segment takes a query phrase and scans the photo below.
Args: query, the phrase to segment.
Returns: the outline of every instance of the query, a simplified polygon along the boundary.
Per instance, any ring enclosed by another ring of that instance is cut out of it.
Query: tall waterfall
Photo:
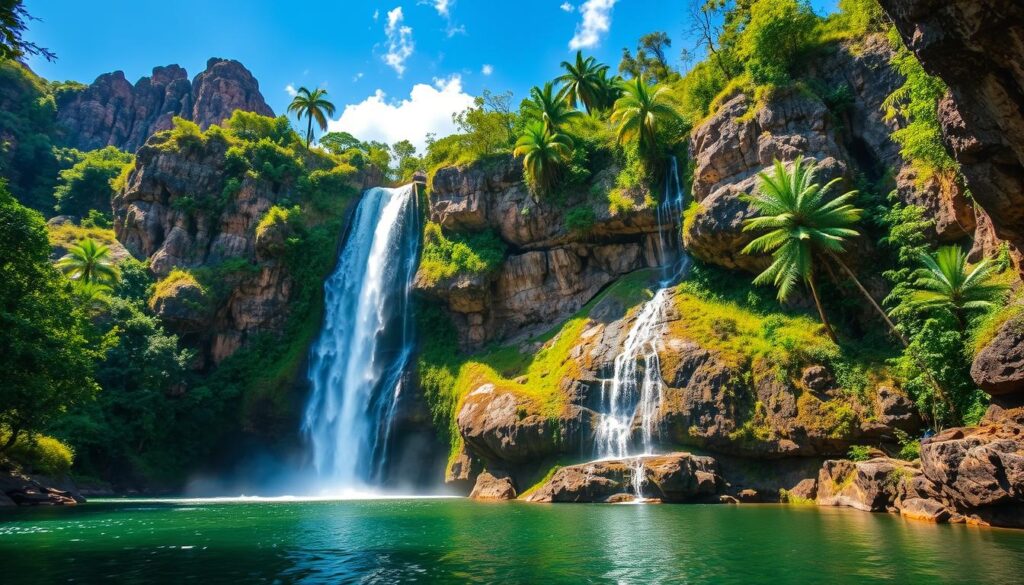
[[[685,200],[676,160],[673,156],[666,178],[665,193],[657,211],[659,225],[658,244],[662,275],[658,290],[639,310],[634,324],[627,334],[623,349],[614,359],[612,377],[601,380],[601,398],[600,417],[596,432],[595,451],[598,458],[623,458],[642,454],[650,454],[655,450],[656,416],[664,397],[658,353],[660,341],[664,331],[671,287],[688,267],[689,261],[682,248],[678,227]],[[635,481],[642,481],[642,463],[638,458],[634,475]],[[635,445],[634,428],[639,425],[639,445]],[[641,487],[637,484],[636,489],[639,497]]]
[[[308,375],[313,389],[305,410],[302,430],[310,445],[314,465],[324,487],[348,491],[378,484],[385,464],[389,435],[408,362],[414,346],[410,296],[419,249],[420,235],[416,193],[413,184],[394,189],[376,188],[365,192],[356,211],[335,271],[325,284],[325,316],[320,336],[312,348]]]

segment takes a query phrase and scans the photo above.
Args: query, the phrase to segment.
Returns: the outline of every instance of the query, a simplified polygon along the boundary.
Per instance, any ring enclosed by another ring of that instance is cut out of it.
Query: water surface
[[[910,522],[895,516],[815,507],[695,505],[534,505],[519,503],[488,504],[458,499],[394,499],[354,501],[228,502],[220,501],[127,501],[91,503],[72,509],[13,510],[0,515],[0,565],[4,583],[92,582],[245,583],[449,582],[506,583],[685,583],[689,584],[756,583],[923,583],[1020,583],[1024,576],[1024,532]]]

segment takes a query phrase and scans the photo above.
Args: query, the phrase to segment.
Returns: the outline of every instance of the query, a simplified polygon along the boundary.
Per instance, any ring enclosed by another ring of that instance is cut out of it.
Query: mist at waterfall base
[[[304,451],[274,455],[257,449],[236,465],[231,474],[193,480],[188,493],[194,496],[251,494],[349,498],[378,497],[388,494],[446,494],[441,478],[444,463],[436,455],[447,451],[432,437],[409,437],[411,430],[396,428],[396,413],[402,401],[413,389],[409,366],[416,345],[410,293],[417,266],[420,242],[419,207],[413,184],[393,189],[373,188],[364,193],[352,217],[335,269],[325,283],[324,316],[321,330],[309,353],[308,378],[310,392],[304,407],[301,433]],[[683,249],[678,227],[686,199],[674,157],[666,174],[663,196],[658,206],[657,258],[662,273],[652,298],[637,309],[635,320],[607,377],[600,382],[599,418],[592,449],[593,459],[634,459],[634,492],[642,502],[643,456],[656,453],[658,440],[655,418],[664,396],[657,353],[674,284],[684,277],[690,261]],[[419,466],[424,477],[396,474],[394,470]]]
[[[324,314],[320,334],[310,349],[308,359],[309,396],[303,409],[301,428],[302,452],[281,454],[257,449],[235,465],[231,474],[193,478],[187,494],[197,496],[239,494],[325,496],[344,498],[375,497],[389,493],[442,492],[441,480],[426,483],[414,472],[435,458],[429,451],[439,451],[431,437],[399,441],[397,435],[408,435],[396,427],[396,414],[411,388],[409,365],[415,347],[414,328],[410,294],[417,266],[421,232],[416,188],[412,184],[396,188],[373,188],[364,193],[351,219],[334,271],[324,284]],[[392,473],[397,468],[414,470],[404,475]]]

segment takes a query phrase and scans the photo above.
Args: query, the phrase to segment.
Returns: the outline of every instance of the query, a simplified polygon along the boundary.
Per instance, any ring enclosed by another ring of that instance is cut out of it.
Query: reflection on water
[[[918,523],[891,516],[828,508],[765,506],[648,506],[485,504],[461,500],[378,500],[374,501],[212,502],[192,500],[180,503],[151,501],[92,504],[69,510],[19,510],[0,516],[0,564],[5,582],[166,582],[391,583],[395,582],[630,583],[928,583],[1015,583],[1024,575],[1024,533]]]

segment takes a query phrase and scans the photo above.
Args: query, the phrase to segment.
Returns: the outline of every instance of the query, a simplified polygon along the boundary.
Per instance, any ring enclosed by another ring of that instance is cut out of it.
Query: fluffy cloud
[[[579,11],[582,15],[582,20],[577,26],[575,34],[569,43],[569,49],[574,50],[597,47],[603,37],[611,28],[611,12],[617,0],[587,0],[580,6]]]
[[[425,151],[427,133],[434,133],[439,138],[457,132],[451,115],[473,106],[473,97],[463,91],[461,78],[457,75],[450,78],[435,80],[435,85],[415,84],[408,98],[397,102],[389,102],[385,93],[379,89],[360,103],[346,105],[338,119],[329,121],[328,131],[346,131],[362,140],[375,140],[392,144],[405,138],[413,143],[420,154]]]
[[[449,0],[433,0],[433,5],[438,14],[446,18],[450,17],[450,6],[452,2]]]
[[[489,76],[493,73],[494,69],[492,65],[488,64],[484,64],[482,67],[481,71],[483,75],[488,76]]]
[[[412,36],[412,28],[403,24],[404,18],[401,6],[387,12],[387,21],[385,32],[387,38],[388,50],[383,59],[386,64],[394,69],[400,78],[404,74],[405,68],[405,61],[414,53],[414,44]]]
[[[575,9],[574,5],[568,2],[564,2],[560,5],[560,9],[566,12],[573,12]]]
[[[289,95],[293,97],[297,95],[297,91],[293,84],[287,84],[284,89],[285,92]]]

